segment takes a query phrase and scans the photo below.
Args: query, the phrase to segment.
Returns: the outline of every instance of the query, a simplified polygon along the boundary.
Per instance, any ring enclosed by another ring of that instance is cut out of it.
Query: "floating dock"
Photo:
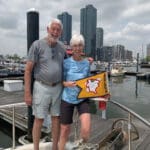
[[[145,72],[147,73],[141,73],[137,74],[137,79],[141,80],[145,80],[150,81],[150,72]]]

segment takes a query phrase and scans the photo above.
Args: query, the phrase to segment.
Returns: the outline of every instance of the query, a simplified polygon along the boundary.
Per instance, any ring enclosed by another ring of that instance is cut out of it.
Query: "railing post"
[[[106,109],[104,110],[102,110],[102,119],[107,119],[106,114]]]
[[[15,106],[12,107],[13,111],[12,109],[13,113],[12,111],[12,120],[13,118],[12,123],[12,143],[13,141],[12,145],[12,149],[15,149]]]
[[[101,110],[102,114],[101,118],[102,116],[102,119],[107,119],[106,116],[106,108],[107,104],[106,101],[99,101],[99,109]]]
[[[132,114],[128,113],[128,150],[131,150],[131,115]]]

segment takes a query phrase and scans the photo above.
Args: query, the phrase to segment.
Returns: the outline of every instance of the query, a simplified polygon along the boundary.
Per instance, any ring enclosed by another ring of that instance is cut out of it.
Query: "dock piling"
[[[31,45],[34,41],[39,39],[39,14],[36,10],[35,12],[35,9],[30,9],[27,13],[27,44],[28,52]],[[32,129],[33,125],[34,117],[32,114],[32,107],[30,106],[28,106],[28,128],[27,139],[31,140],[32,138]],[[32,72],[31,83],[31,91],[32,93],[33,89],[34,76]]]

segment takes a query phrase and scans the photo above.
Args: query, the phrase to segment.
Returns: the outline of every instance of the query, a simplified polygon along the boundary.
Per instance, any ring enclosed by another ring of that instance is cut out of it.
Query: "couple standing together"
[[[41,130],[42,126],[45,116],[49,113],[51,114],[52,128],[52,137],[53,141],[52,150],[65,150],[65,145],[68,139],[70,131],[70,126],[72,122],[73,112],[74,108],[76,107],[78,111],[81,124],[80,138],[85,142],[88,140],[90,131],[91,124],[90,117],[89,108],[89,104],[87,100],[82,99],[78,100],[77,97],[79,90],[76,85],[76,80],[89,76],[90,72],[90,64],[88,60],[82,58],[82,55],[84,47],[84,39],[82,35],[75,35],[71,38],[70,43],[71,48],[73,53],[71,57],[64,59],[65,53],[65,49],[63,44],[58,40],[62,32],[63,28],[62,23],[57,19],[53,19],[47,27],[47,31],[48,35],[44,38],[40,40],[35,41],[31,46],[28,54],[28,58],[26,66],[24,80],[25,78],[25,92],[24,98],[27,105],[32,105],[33,113],[35,117],[33,126],[32,137],[33,135],[34,150],[39,150],[39,143],[41,134]],[[31,82],[32,70],[34,73],[34,79],[33,94],[31,94]]]

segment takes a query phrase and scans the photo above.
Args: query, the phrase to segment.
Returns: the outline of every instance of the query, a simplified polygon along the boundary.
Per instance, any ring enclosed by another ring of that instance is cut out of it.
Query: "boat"
[[[150,63],[141,63],[140,66],[142,68],[150,68]]]
[[[43,142],[45,143],[41,142],[39,146],[39,149],[42,150],[51,150],[52,148],[52,142]],[[20,146],[19,146],[14,149],[16,150],[33,150],[33,144],[28,144]],[[73,149],[72,146],[73,143],[68,142],[66,145],[66,150],[70,150]],[[9,149],[4,149],[7,150],[12,150],[12,148],[7,148]]]
[[[0,72],[0,78],[13,77],[17,77],[24,76],[24,72],[23,72],[20,70],[12,70],[5,68],[6,69],[1,69]]]
[[[85,150],[84,148],[86,147],[86,150],[104,150],[106,149],[110,150],[117,149],[121,150],[125,149],[134,150],[143,150],[141,149],[149,150],[150,148],[150,122],[145,119],[136,113],[132,110],[121,104],[113,100],[108,100],[107,102],[118,107],[123,111],[127,113],[128,118],[119,118],[109,119],[103,120],[105,119],[100,119],[100,116],[94,115],[92,115],[92,128],[91,130],[92,134],[88,143],[84,144],[80,143],[77,145],[75,145],[75,142],[78,141],[79,134],[78,129],[80,127],[79,123],[78,116],[76,116],[77,113],[74,114],[74,122],[72,127],[73,131],[69,138],[69,142],[67,142],[66,146],[66,150]],[[7,148],[4,150],[32,150],[33,148],[33,143],[23,145],[19,146],[15,146],[15,135],[13,134],[12,143],[13,143],[11,148]],[[48,142],[40,142],[40,150],[44,150],[51,149],[52,143],[52,141]],[[5,106],[0,106],[0,109],[8,108],[9,107],[13,107],[13,108],[17,106],[23,108],[21,107],[25,104],[22,103],[18,103],[20,104],[13,104]],[[101,99],[97,98],[92,98],[92,101],[98,101]],[[10,114],[14,114],[15,109],[11,109],[14,111]],[[15,129],[13,123],[13,130]],[[12,121],[15,122],[14,120]]]
[[[5,69],[1,69],[0,72],[0,78],[3,78],[8,76],[8,70]]]
[[[111,69],[110,70],[110,76],[114,77],[123,76],[124,76],[126,71],[125,71],[123,67],[119,65],[113,65]]]

